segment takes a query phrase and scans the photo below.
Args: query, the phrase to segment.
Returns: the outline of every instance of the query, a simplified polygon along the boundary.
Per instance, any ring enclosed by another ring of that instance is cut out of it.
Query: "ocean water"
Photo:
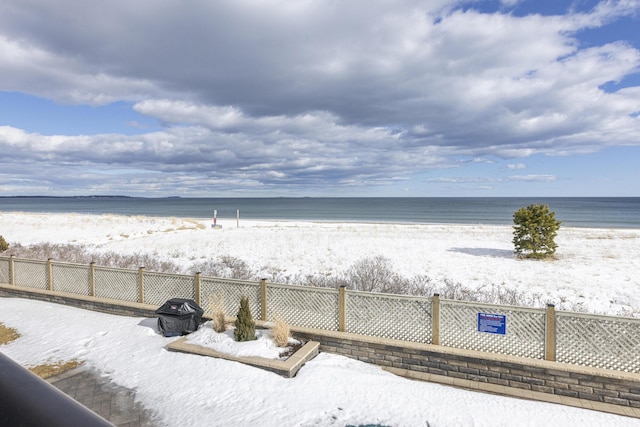
[[[640,198],[581,198],[577,197],[529,198],[502,197],[498,198],[293,198],[141,198],[96,196],[92,197],[0,197],[0,212],[80,213],[159,216],[168,217],[212,218],[216,210],[219,223],[235,219],[238,211],[241,219],[269,219],[343,222],[441,223],[513,225],[513,213],[518,209],[533,203],[547,204],[564,226],[600,228],[640,228]]]

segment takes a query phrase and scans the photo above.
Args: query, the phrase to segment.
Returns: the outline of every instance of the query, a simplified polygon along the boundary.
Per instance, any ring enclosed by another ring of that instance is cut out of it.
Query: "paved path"
[[[109,378],[101,376],[97,371],[84,367],[79,367],[47,380],[54,386],[118,427],[159,427],[153,422],[151,412],[143,408],[135,399],[135,391],[117,385],[111,382]]]

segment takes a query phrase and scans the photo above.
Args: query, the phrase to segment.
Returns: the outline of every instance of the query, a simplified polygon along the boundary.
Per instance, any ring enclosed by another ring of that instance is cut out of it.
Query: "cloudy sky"
[[[525,0],[479,1],[409,0],[109,0],[1,0],[0,5],[0,195],[59,195],[117,194],[136,196],[234,197],[273,196],[640,196],[640,0],[603,1]]]

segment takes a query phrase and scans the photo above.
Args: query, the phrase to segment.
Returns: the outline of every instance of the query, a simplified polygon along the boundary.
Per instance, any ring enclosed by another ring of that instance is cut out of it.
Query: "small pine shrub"
[[[216,332],[220,333],[225,332],[226,328],[225,314],[224,307],[224,296],[212,295],[209,299],[209,311],[212,315],[213,324],[213,328]]]
[[[543,205],[534,204],[521,208],[513,214],[514,222],[514,236],[513,240],[516,256],[524,258],[542,259],[552,257],[555,253],[557,246],[555,242],[555,238],[560,227],[561,222],[556,220],[555,216],[555,212],[551,212],[548,205]]]
[[[255,330],[255,323],[253,320],[249,305],[249,301],[247,297],[241,297],[240,306],[235,323],[234,337],[235,341],[241,342],[254,340],[256,339]]]
[[[3,252],[9,249],[9,245],[3,237],[3,236],[0,235],[0,252]]]
[[[290,331],[290,327],[281,317],[276,317],[271,328],[274,341],[278,347],[287,347],[291,333]]]

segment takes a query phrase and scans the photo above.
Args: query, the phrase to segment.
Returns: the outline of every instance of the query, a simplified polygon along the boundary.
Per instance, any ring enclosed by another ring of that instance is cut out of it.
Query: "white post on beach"
[[[236,214],[236,218],[237,228],[239,228],[239,217],[240,219],[239,209],[238,209]]]

